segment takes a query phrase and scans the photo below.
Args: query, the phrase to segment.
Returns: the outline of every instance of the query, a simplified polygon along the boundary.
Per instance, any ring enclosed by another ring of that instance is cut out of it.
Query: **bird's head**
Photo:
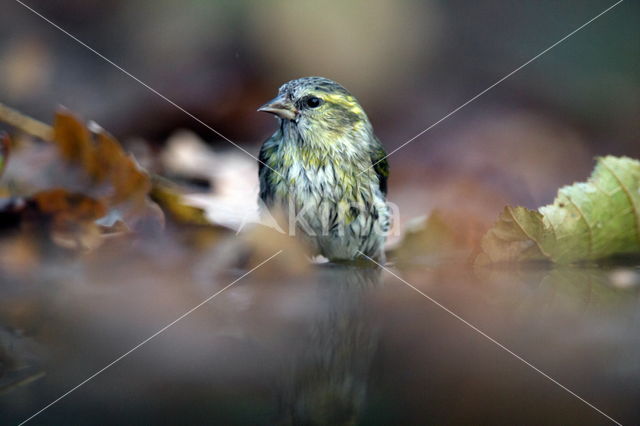
[[[354,97],[341,85],[331,80],[320,77],[305,77],[288,82],[280,87],[278,95],[257,110],[274,114],[281,120],[283,124],[295,126],[301,134],[315,135],[326,137],[340,137],[351,134],[371,131],[371,126],[365,112]]]

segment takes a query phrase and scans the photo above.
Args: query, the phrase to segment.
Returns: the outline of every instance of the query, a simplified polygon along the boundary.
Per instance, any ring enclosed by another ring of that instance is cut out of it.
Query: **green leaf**
[[[482,254],[475,260],[479,264],[548,259],[557,263],[569,263],[602,259],[617,255],[640,254],[640,162],[631,158],[607,156],[599,159],[589,181],[561,188],[553,204],[542,207],[537,212],[521,207],[506,207],[495,226],[487,232],[482,240]]]

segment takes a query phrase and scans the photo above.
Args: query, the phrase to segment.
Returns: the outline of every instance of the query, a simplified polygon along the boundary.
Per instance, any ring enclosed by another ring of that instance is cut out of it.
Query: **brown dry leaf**
[[[71,193],[63,189],[53,189],[34,194],[33,196],[25,199],[15,199],[6,203],[0,211],[0,218],[2,222],[4,231],[20,229],[30,236],[47,239],[64,248],[78,250],[88,250],[98,247],[102,241],[100,230],[95,221],[106,214],[106,208],[103,203],[80,193]]]
[[[53,140],[57,144],[61,157],[69,163],[75,165],[79,164],[84,166],[89,175],[93,175],[94,164],[92,164],[94,157],[91,152],[92,138],[89,130],[67,111],[63,110],[57,112],[54,122]]]
[[[108,229],[117,228],[118,224],[124,225],[127,230],[156,232],[164,226],[164,215],[160,208],[150,200],[151,179],[123,149],[115,138],[95,124],[86,125],[67,110],[61,109],[56,114],[53,127],[40,136],[52,144],[29,143],[18,148],[4,179],[7,195],[13,197],[5,202],[5,208],[0,207],[2,218],[14,220],[4,224],[7,229],[15,228],[16,222],[22,225],[29,222],[34,229],[45,228],[49,230],[47,236],[61,246],[68,248],[90,248],[96,246],[100,238],[100,229],[92,222],[101,217],[100,224]],[[29,214],[30,220],[25,223],[23,214]],[[40,225],[34,222],[38,218],[46,222]],[[32,120],[21,116],[22,121]],[[49,126],[39,123],[42,128]]]
[[[121,219],[132,229],[156,229],[164,226],[164,218],[161,210],[151,202],[148,196],[151,189],[151,179],[137,164],[133,158],[126,154],[116,139],[97,125],[86,126],[67,110],[61,109],[56,114],[53,129],[53,140],[63,161],[67,167],[77,168],[80,173],[79,179],[87,179],[82,191],[103,201],[109,209],[111,225]]]
[[[54,140],[62,157],[68,164],[81,167],[94,185],[106,184],[110,186],[106,199],[109,204],[117,204],[127,202],[142,206],[151,187],[149,176],[140,169],[131,157],[124,152],[117,140],[101,128],[97,128],[92,132],[67,110],[59,110],[56,115],[54,123]]]
[[[82,194],[70,193],[62,189],[54,189],[35,194],[31,199],[31,203],[35,206],[38,215],[43,215],[50,220],[49,229],[51,239],[59,246],[71,249],[92,249],[98,246],[101,242],[100,228],[94,222],[106,214],[106,209],[103,203],[88,197]]]

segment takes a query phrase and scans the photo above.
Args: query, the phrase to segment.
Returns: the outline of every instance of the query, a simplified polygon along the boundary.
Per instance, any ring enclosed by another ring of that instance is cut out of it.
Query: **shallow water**
[[[256,270],[32,419],[31,424],[533,424],[606,424],[612,421],[513,355],[519,356],[622,424],[640,423],[640,297],[640,269],[632,267],[581,268],[475,269],[458,265],[389,267],[407,282],[377,268],[322,265],[307,273],[280,274]],[[237,270],[212,278],[208,270],[151,264],[152,274],[108,264],[96,269],[72,263],[40,270],[37,277],[4,277],[1,287],[3,374],[0,378],[0,423],[17,425],[241,275]],[[504,345],[512,354],[491,341],[487,335]],[[460,319],[487,333],[482,335]]]

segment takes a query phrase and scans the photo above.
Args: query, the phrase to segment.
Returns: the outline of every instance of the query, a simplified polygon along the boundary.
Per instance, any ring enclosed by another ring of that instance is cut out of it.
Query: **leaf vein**
[[[593,236],[592,227],[586,218],[585,214],[577,204],[571,197],[572,196],[567,195],[567,198],[570,202],[576,209],[580,215],[580,216],[586,225],[588,232],[588,257],[592,259],[593,247]]]
[[[628,189],[625,186],[622,181],[612,168],[606,163],[606,159],[602,159],[601,163],[614,177],[618,182],[625,193],[625,194],[629,200],[631,207],[632,211],[634,212],[635,220],[636,235],[639,243],[640,243],[640,213],[635,205],[634,200]]]
[[[514,214],[513,215],[513,211],[510,207],[509,212],[509,213],[514,222],[527,237],[537,245],[541,253],[548,258],[552,257],[544,250],[539,241],[532,237],[518,221]]]

